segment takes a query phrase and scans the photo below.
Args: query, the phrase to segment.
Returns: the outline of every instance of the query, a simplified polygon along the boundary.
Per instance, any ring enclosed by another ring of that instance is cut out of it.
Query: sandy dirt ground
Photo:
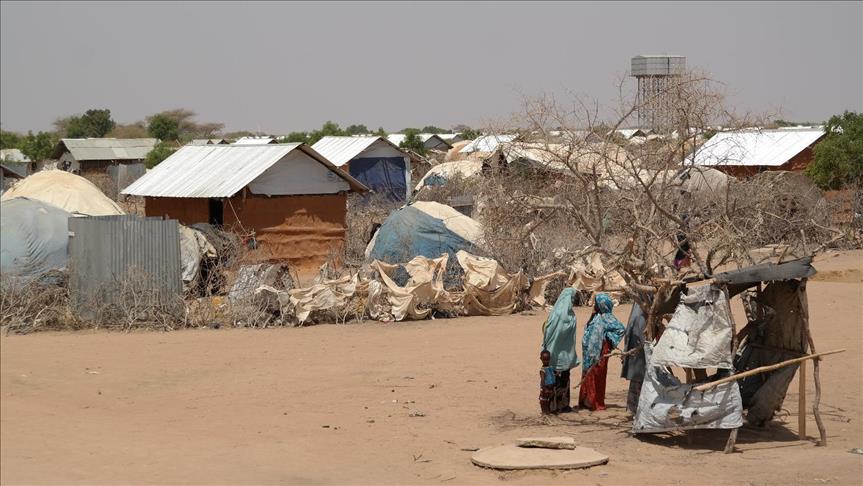
[[[848,451],[863,444],[863,251],[817,261],[821,274],[808,285],[813,334],[819,351],[847,347],[847,352],[824,359],[822,409],[829,436],[828,447],[814,446],[817,429],[810,409],[807,419],[808,440],[797,440],[798,383],[792,383],[780,416],[766,429],[741,429],[737,454],[722,455],[727,431],[697,431],[692,435],[631,436],[619,360],[610,361],[608,411],[571,413],[544,422],[538,415],[537,378],[542,313],[494,318],[468,318],[392,324],[375,323],[264,330],[196,330],[166,333],[52,333],[0,337],[0,459],[2,484],[606,484],[861,484],[863,457]],[[499,472],[473,467],[468,449],[503,444],[522,436],[567,435],[610,456],[608,465],[570,472]],[[809,366],[807,397],[810,406],[815,392]],[[579,309],[578,330],[582,331],[589,309]],[[628,316],[629,305],[614,310],[622,321]]]

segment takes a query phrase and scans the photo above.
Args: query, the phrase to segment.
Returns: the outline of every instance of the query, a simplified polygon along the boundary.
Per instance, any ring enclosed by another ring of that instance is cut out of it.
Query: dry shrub
[[[23,334],[43,330],[66,330],[79,329],[85,326],[75,318],[71,310],[69,294],[64,275],[58,273],[53,275],[57,279],[34,279],[27,282],[5,275],[0,278],[0,327],[5,328],[7,333],[18,333]]]
[[[379,194],[370,194],[366,195],[352,194],[348,199],[345,245],[345,257],[343,261],[349,267],[356,267],[361,266],[365,258],[365,250],[376,228],[382,225],[387,216],[393,211],[403,205],[402,203],[394,202],[385,195]]]

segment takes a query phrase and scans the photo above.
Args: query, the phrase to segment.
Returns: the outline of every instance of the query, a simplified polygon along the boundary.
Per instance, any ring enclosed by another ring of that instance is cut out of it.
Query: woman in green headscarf
[[[543,350],[548,350],[551,356],[550,365],[555,371],[555,380],[554,391],[549,408],[552,413],[568,412],[572,410],[570,406],[570,370],[580,364],[575,349],[576,319],[574,311],[576,292],[575,288],[566,288],[561,293],[543,326]]]

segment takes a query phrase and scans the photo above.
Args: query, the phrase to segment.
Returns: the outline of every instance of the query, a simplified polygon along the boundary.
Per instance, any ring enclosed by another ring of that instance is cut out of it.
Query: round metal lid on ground
[[[553,449],[520,447],[515,444],[481,449],[472,456],[472,462],[477,465],[483,467],[506,470],[527,469],[575,469],[589,467],[608,463],[609,457],[587,447],[575,447],[575,449]]]

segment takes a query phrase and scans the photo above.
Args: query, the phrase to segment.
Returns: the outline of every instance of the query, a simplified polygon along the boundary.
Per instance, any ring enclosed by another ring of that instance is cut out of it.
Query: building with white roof
[[[736,177],[748,177],[767,170],[803,171],[814,159],[813,147],[826,135],[823,127],[801,127],[799,128],[767,129],[750,129],[717,133],[700,147],[687,159],[686,163],[691,165],[712,167]]]
[[[319,153],[376,193],[385,194],[394,201],[405,202],[411,198],[411,155],[386,138],[378,136],[326,136],[312,146]]]

